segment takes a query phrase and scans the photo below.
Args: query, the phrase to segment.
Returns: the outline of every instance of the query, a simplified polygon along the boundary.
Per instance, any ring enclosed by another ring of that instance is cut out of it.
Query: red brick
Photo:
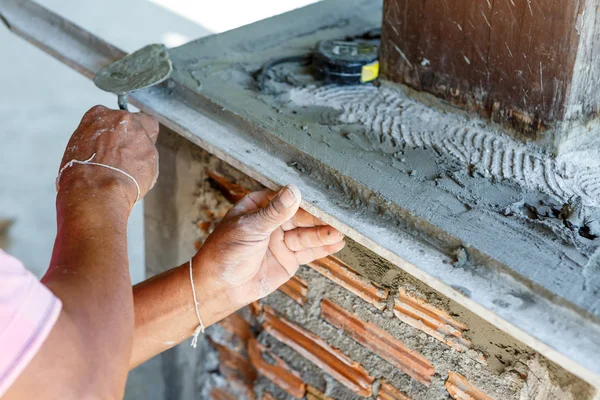
[[[210,230],[212,223],[211,221],[201,221],[197,223],[198,228],[205,233],[208,234]]]
[[[389,383],[385,381],[383,381],[380,387],[379,393],[377,399],[378,400],[412,400],[400,391],[395,387]]]
[[[341,286],[368,302],[374,305],[377,309],[381,310],[385,309],[389,291],[374,284],[361,276],[342,261],[335,257],[330,256],[325,258],[320,259],[308,264],[312,268]]]
[[[222,375],[226,377],[227,380],[232,381],[238,381],[251,388],[257,376],[255,369],[246,357],[227,347],[211,341],[211,344],[215,347],[219,354],[219,369]]]
[[[262,305],[259,301],[255,301],[251,303],[248,306],[251,312],[254,317],[258,317],[261,314],[262,310]]]
[[[307,299],[308,287],[306,281],[296,276],[294,276],[287,282],[278,289],[291,298],[303,307]]]
[[[243,198],[249,191],[245,188],[243,186],[232,183],[220,174],[214,171],[208,170],[207,172],[209,176],[213,181],[218,189],[224,196],[229,201],[234,204]]]
[[[400,320],[422,331],[462,353],[471,347],[471,342],[463,337],[463,332],[469,329],[466,325],[457,321],[450,316],[449,313],[428,303],[424,300],[412,294],[408,293],[405,289],[400,289],[399,298],[395,299],[394,313]]]
[[[245,345],[252,334],[250,330],[250,326],[246,320],[242,318],[239,314],[235,313],[218,322],[218,324],[225,329],[240,338]]]
[[[457,373],[450,371],[448,373],[448,378],[445,384],[446,389],[452,398],[456,400],[494,400],[479,389],[474,386],[463,376]]]
[[[368,397],[372,395],[372,384],[374,380],[360,364],[354,361],[337,349],[329,345],[321,338],[297,325],[275,315],[272,309],[265,307],[263,327],[269,334],[290,347],[316,365],[358,395]]]
[[[251,362],[258,372],[291,396],[299,399],[304,397],[306,390],[306,385],[299,376],[299,374],[291,369],[285,362],[270,352],[255,339],[251,338],[248,342],[248,352]],[[264,360],[262,356],[263,353],[268,353],[270,357],[275,360],[275,364],[271,364]]]
[[[307,387],[306,400],[335,400],[330,397],[327,396],[316,388],[310,385],[307,385]]]
[[[361,320],[354,315],[328,299],[321,300],[321,317],[335,327],[344,330],[345,334],[366,348],[379,356],[414,379],[426,385],[431,382],[431,378],[435,371],[433,366],[428,359],[417,352],[409,349],[402,343],[386,331],[371,323],[365,322]]]

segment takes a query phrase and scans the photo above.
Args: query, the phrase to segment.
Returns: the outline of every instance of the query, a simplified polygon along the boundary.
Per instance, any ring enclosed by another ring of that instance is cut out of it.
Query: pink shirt
[[[59,299],[17,260],[4,252],[0,248],[0,398],[3,395],[36,354],[47,337],[59,316],[62,305]]]

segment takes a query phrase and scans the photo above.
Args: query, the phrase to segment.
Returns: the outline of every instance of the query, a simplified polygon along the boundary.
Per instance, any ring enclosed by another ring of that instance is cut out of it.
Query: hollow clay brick
[[[304,397],[306,390],[306,385],[299,376],[299,374],[291,369],[285,362],[270,352],[253,337],[248,342],[248,353],[252,364],[261,375],[268,379],[281,389],[291,396],[299,399]],[[263,357],[263,353],[267,353],[275,362],[275,364],[268,363]]]
[[[450,370],[448,373],[448,378],[445,384],[446,389],[452,398],[456,400],[493,400],[492,398],[474,386],[463,376]]]
[[[360,364],[351,359],[339,350],[326,343],[323,339],[293,323],[282,318],[277,317],[271,308],[265,306],[263,328],[272,336],[281,342],[287,345],[358,395],[369,398],[372,394],[372,384],[374,380]]]
[[[321,317],[335,327],[343,330],[345,334],[366,348],[379,356],[414,379],[426,385],[430,383],[435,370],[429,360],[417,352],[409,349],[400,341],[394,338],[391,334],[375,325],[361,320],[353,314],[347,311],[329,299],[325,299],[321,301]]]
[[[381,288],[361,276],[353,270],[344,262],[333,256],[320,259],[308,264],[312,268],[320,273],[364,300],[370,303],[380,310],[385,309],[389,292],[386,288]]]

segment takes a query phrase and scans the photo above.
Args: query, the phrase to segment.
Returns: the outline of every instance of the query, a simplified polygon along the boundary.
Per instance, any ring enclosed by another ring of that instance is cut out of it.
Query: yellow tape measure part
[[[380,62],[376,61],[374,62],[363,66],[361,70],[361,82],[366,83],[364,82],[369,82],[375,80],[379,75],[379,63]]]

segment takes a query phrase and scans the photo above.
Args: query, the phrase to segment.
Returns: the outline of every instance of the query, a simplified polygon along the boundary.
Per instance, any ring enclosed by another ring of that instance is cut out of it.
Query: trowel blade
[[[119,95],[122,95],[160,83],[167,79],[170,75],[172,71],[172,65],[166,47],[161,44],[151,44],[140,49],[109,65],[98,72],[94,78],[94,82],[99,89]]]

